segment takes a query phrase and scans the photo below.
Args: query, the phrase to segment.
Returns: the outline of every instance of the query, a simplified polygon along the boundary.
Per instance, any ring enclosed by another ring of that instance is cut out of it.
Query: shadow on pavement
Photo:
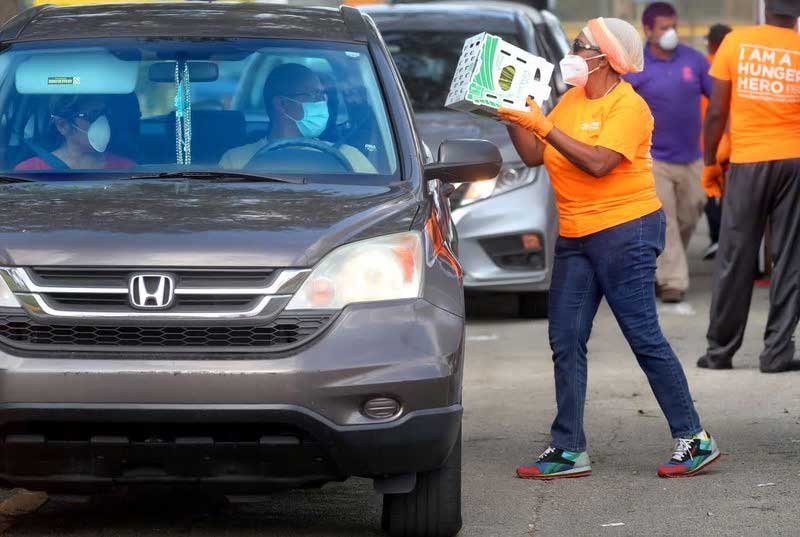
[[[148,535],[172,536],[185,535],[215,537],[268,535],[272,537],[291,536],[322,537],[380,536],[380,497],[373,492],[370,481],[354,480],[345,484],[333,484],[318,490],[282,492],[256,498],[244,502],[215,495],[179,491],[95,497],[79,503],[65,501],[56,497],[36,513],[16,518],[14,526],[2,535],[29,536],[101,536],[110,535],[121,537]]]

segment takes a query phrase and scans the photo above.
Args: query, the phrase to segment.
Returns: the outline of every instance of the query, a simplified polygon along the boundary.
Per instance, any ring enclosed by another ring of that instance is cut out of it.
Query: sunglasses
[[[588,44],[584,43],[577,38],[572,42],[572,53],[577,54],[581,50],[585,50],[594,51],[599,53],[602,50],[598,47]]]

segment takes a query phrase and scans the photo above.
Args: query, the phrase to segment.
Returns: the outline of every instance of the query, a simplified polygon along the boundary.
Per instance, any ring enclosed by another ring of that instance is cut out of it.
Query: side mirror
[[[425,166],[425,180],[438,179],[446,183],[459,183],[472,182],[490,179],[496,177],[500,172],[503,161],[499,149],[492,143],[486,140],[464,139],[446,140],[440,145],[438,162]]]

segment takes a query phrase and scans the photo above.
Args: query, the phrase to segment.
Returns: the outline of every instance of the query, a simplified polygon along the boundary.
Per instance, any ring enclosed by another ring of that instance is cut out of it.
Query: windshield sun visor
[[[111,54],[98,51],[82,52],[70,51],[62,53],[36,54],[26,59],[18,66],[15,79],[17,91],[22,94],[48,94],[52,95],[71,94],[129,94],[135,90],[137,83],[139,62],[124,61]]]

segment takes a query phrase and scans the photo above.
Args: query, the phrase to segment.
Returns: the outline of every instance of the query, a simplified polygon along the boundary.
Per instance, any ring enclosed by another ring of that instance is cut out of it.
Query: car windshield
[[[123,178],[192,172],[234,172],[243,175],[295,178],[310,182],[381,183],[399,179],[397,153],[382,92],[366,46],[315,41],[234,39],[142,39],[92,41],[56,41],[13,45],[0,54],[0,167],[3,175],[36,180],[76,180],[100,175]]]
[[[387,31],[382,34],[400,72],[414,108],[418,112],[443,110],[450,87],[465,41],[480,31],[473,32]],[[493,34],[516,46],[520,46],[518,37],[513,34]]]

